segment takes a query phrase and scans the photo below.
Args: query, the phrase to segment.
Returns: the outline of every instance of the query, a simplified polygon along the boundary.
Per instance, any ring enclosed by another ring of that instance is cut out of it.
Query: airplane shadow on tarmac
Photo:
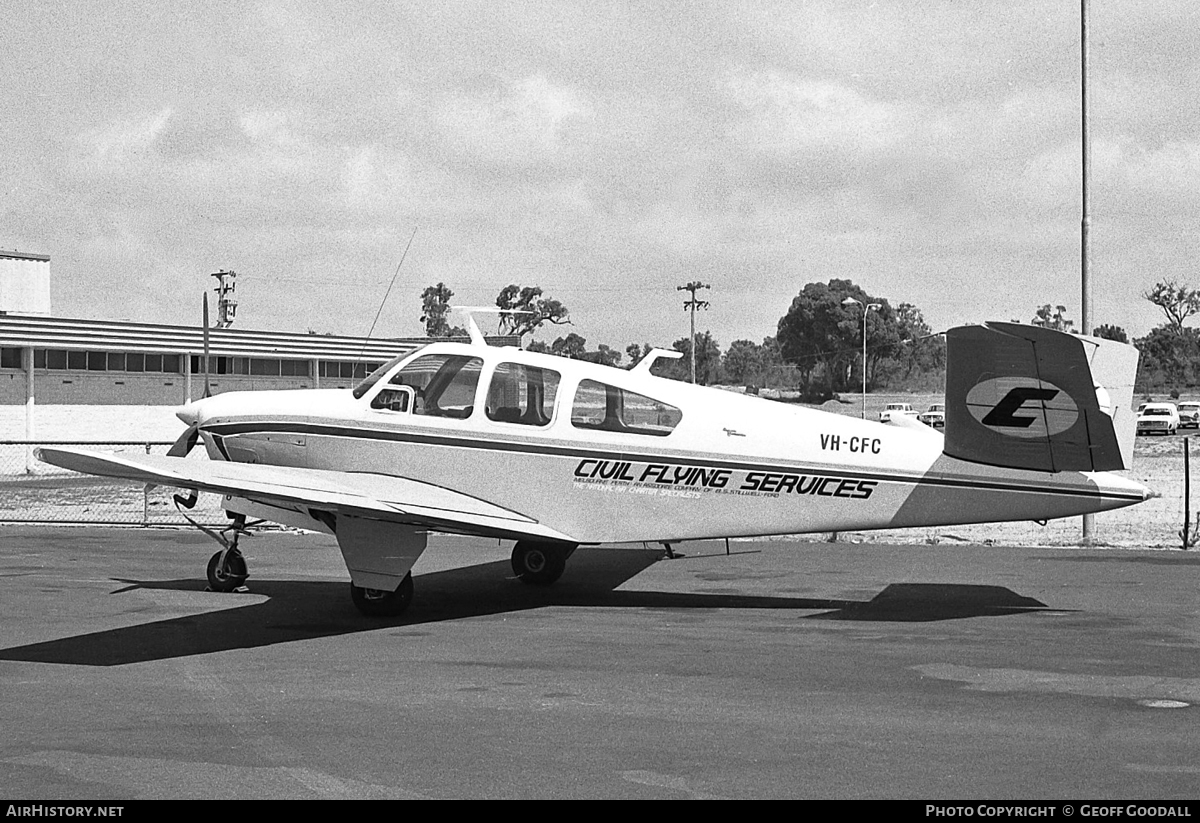
[[[658,553],[630,551],[580,551],[574,556],[562,581],[549,588],[526,586],[514,580],[509,563],[501,561],[416,576],[416,599],[407,614],[387,619],[362,617],[349,601],[348,583],[251,579],[253,593],[270,599],[252,604],[0,650],[0,660],[99,666],[113,666],[279,644],[304,640],[551,607],[649,608],[656,609],[758,609],[818,611],[801,619],[896,622],[921,622],[1008,615],[1047,609],[1045,604],[998,586],[955,584],[890,584],[869,601],[697,593],[619,591],[615,589],[656,561]],[[113,579],[122,584],[111,593],[115,596],[134,589],[203,591],[206,581],[193,579],[157,581]],[[211,593],[215,599],[240,595]]]

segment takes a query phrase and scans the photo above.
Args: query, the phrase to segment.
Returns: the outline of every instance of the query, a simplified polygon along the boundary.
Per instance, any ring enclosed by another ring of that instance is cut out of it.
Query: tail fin
[[[1135,420],[1131,407],[1138,357],[1137,349],[1127,344],[1013,323],[992,322],[982,326],[965,326],[948,330],[947,399],[944,453],[951,457],[1002,467],[1048,471],[1106,471],[1126,469],[1131,465]]]

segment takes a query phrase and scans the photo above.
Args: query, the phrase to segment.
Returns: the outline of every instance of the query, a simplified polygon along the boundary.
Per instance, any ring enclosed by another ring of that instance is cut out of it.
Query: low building
[[[33,397],[38,404],[177,405],[202,396],[205,389],[203,328],[9,314],[0,314],[0,404],[26,404]],[[348,388],[383,362],[425,344],[429,338],[378,339],[226,328],[209,330],[208,386],[212,394],[238,390],[309,388]],[[519,338],[506,336],[488,340],[497,345],[519,345]]]
[[[0,250],[0,314],[15,313],[47,316],[51,314],[50,267],[50,257],[46,255]]]

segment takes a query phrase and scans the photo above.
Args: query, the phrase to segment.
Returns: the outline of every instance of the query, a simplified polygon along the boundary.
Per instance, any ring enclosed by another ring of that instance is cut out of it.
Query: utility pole
[[[218,279],[219,284],[216,289],[218,297],[217,316],[216,328],[222,329],[230,327],[234,321],[237,308],[237,301],[234,295],[237,272],[223,270],[210,275]]]
[[[687,291],[691,294],[691,298],[684,302],[684,309],[690,311],[690,383],[696,384],[696,350],[695,313],[697,308],[709,308],[709,302],[696,299],[696,291],[700,289],[708,289],[709,286],[698,281],[693,281],[685,285],[676,287],[678,291]]]
[[[1087,117],[1088,58],[1089,54],[1088,35],[1089,0],[1081,0],[1080,16],[1081,20],[1081,131],[1082,150],[1081,237],[1081,334],[1088,335],[1092,334],[1093,317],[1092,308],[1090,228],[1091,224],[1089,181],[1090,173],[1090,150]],[[1082,518],[1082,543],[1089,546],[1095,543],[1095,525],[1094,514],[1085,514]]]

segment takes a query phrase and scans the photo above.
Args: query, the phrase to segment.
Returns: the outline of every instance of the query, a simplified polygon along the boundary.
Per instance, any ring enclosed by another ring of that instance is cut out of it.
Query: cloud
[[[434,115],[444,146],[453,154],[495,170],[518,170],[527,174],[548,167],[558,167],[567,162],[576,146],[571,139],[571,128],[592,115],[592,111],[572,89],[552,83],[539,73],[506,84],[498,95],[487,97],[452,96],[436,105]]]
[[[166,128],[174,113],[173,108],[167,107],[154,113],[139,118],[113,121],[103,127],[85,130],[76,137],[76,144],[85,154],[88,159],[101,164],[118,164],[126,160],[132,155],[149,150]]]
[[[869,97],[846,84],[785,75],[777,72],[760,72],[732,78],[726,83],[726,91],[743,110],[744,116],[733,130],[733,138],[750,150],[771,152],[782,155],[794,155],[835,146],[847,153],[872,152],[901,140],[907,130],[901,111],[896,106]]]

